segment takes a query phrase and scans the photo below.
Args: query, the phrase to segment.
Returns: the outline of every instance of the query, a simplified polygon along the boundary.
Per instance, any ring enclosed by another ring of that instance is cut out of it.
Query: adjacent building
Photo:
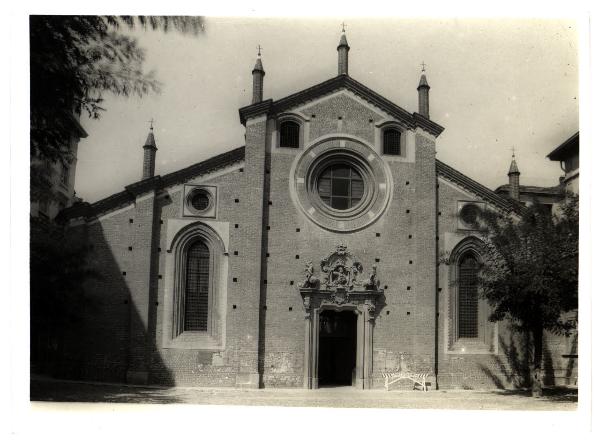
[[[529,185],[520,185],[520,174],[514,154],[513,155],[508,173],[509,183],[500,186],[494,191],[503,197],[512,199],[524,205],[530,205],[535,202],[540,204],[547,209],[549,213],[555,212],[555,205],[559,204],[564,200],[565,194],[565,187],[561,184],[551,187],[545,187]]]
[[[71,159],[69,163],[42,161],[32,157],[32,161],[36,161],[47,176],[45,179],[32,179],[32,185],[38,186],[31,189],[32,194],[30,208],[30,214],[33,218],[40,219],[53,220],[58,214],[62,210],[70,206],[78,200],[75,194],[75,175],[76,171],[78,147],[80,139],[87,137],[87,133],[80,124],[77,116],[72,116],[75,131],[70,135],[68,149]],[[36,168],[31,171],[35,172]]]
[[[575,194],[579,194],[579,132],[577,132],[557,147],[547,156],[550,160],[560,162],[561,169],[564,173],[562,183],[567,191]]]

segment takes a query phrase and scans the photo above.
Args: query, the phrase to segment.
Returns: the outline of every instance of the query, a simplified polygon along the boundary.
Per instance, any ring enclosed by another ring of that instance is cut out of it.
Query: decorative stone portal
[[[367,278],[361,279],[363,270],[362,265],[349,253],[345,245],[340,244],[330,256],[322,259],[320,266],[324,278],[320,279],[314,274],[313,262],[306,262],[305,279],[299,283],[305,309],[305,343],[304,388],[315,389],[323,385],[336,385],[351,384],[360,389],[370,389],[372,384],[373,356],[373,324],[376,316],[384,302],[383,292],[380,288],[375,265]],[[332,360],[337,354],[338,360]],[[355,360],[349,359],[354,354]],[[349,327],[355,325],[355,329]]]

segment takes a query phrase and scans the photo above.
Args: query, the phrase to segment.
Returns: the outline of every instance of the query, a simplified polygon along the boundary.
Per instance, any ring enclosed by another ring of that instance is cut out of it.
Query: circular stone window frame
[[[204,215],[209,212],[214,207],[215,203],[213,195],[210,191],[202,187],[197,188],[193,188],[186,196],[185,202],[187,209],[191,214],[196,215]],[[193,198],[200,193],[206,195],[208,199],[208,203],[207,207],[203,210],[199,210],[194,207],[192,201]]]
[[[458,215],[463,229],[474,230],[478,230],[478,220],[480,220],[483,211],[481,207],[478,203],[466,202],[460,208]],[[467,216],[469,215],[468,211],[475,215],[474,221],[469,223]]]
[[[367,144],[361,139],[350,136],[328,136],[316,140],[294,159],[290,172],[290,193],[294,203],[304,215],[322,228],[337,232],[350,232],[365,228],[380,218],[389,205],[392,195],[393,181],[389,167],[372,146]],[[341,164],[353,167],[363,179],[364,190],[362,198],[358,204],[346,210],[333,209],[319,197],[317,185],[318,179],[326,167]]]

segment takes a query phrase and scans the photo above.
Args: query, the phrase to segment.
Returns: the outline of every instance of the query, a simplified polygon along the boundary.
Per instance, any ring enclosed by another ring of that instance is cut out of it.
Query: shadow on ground
[[[121,403],[166,404],[170,403],[204,405],[269,406],[294,407],[377,408],[432,409],[467,410],[510,410],[514,411],[533,410],[572,411],[577,409],[577,389],[557,388],[547,389],[544,397],[537,399],[533,398],[525,391],[504,390],[488,391],[468,391],[454,390],[425,392],[415,391],[358,390],[351,387],[325,388],[317,390],[287,389],[181,388],[128,386],[117,384],[69,382],[39,378],[31,381],[31,400],[46,403],[69,403],[74,402],[106,404]]]
[[[493,355],[495,369],[490,368],[487,364],[480,363],[479,368],[501,392],[511,393],[514,388],[518,390],[531,388],[532,383],[531,360],[533,356],[529,334],[513,334],[509,338],[499,338],[500,355]],[[543,369],[544,393],[548,392],[549,397],[557,397],[575,394],[574,401],[578,400],[576,388],[556,384],[556,368],[553,357],[559,357],[552,353],[549,347],[547,337],[543,341]],[[565,356],[569,358],[562,380],[564,384],[577,384],[575,361],[577,350],[577,333],[571,340],[570,353]],[[525,392],[529,391],[516,391],[516,393]]]
[[[578,389],[570,387],[553,387],[551,388],[544,388],[543,393],[543,399],[554,402],[559,402],[578,403]],[[531,390],[508,390],[503,390],[490,391],[492,393],[501,396],[516,396],[531,397]]]
[[[30,382],[30,401],[37,401],[60,402],[88,402],[111,403],[144,403],[148,404],[157,403],[181,403],[184,401],[176,395],[176,388],[157,388],[133,387],[121,385],[93,384],[85,383],[37,381],[34,380]]]

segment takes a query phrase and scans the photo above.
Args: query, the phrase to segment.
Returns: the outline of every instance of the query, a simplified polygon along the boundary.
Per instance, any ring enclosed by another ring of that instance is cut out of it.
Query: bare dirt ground
[[[314,390],[292,389],[260,389],[256,390],[211,388],[191,388],[177,387],[173,388],[149,387],[67,381],[60,381],[42,378],[33,378],[30,383],[30,400],[44,402],[90,402],[105,403],[184,404],[305,407],[367,408],[441,409],[468,410],[529,410],[572,411],[577,409],[578,389],[547,389],[543,398],[533,398],[523,391],[496,390],[492,391],[452,390],[422,392],[416,391],[357,390],[351,387],[329,388]]]

